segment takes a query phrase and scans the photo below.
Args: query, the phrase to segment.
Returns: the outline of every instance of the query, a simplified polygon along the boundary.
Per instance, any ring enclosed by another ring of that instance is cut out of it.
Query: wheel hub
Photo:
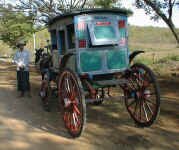
[[[145,100],[146,98],[150,98],[151,97],[151,93],[150,90],[145,90],[144,92],[144,96]]]
[[[143,99],[150,98],[150,94],[151,94],[150,90],[139,90],[141,91],[136,91],[136,95],[135,93],[136,97],[136,99]]]
[[[71,100],[68,98],[64,98],[64,104],[65,108],[69,107],[71,104]]]

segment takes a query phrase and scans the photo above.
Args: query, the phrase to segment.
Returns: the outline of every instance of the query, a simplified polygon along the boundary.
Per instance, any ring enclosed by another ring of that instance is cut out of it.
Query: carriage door
[[[65,31],[63,30],[59,30],[58,35],[59,33],[58,43],[59,47],[58,50],[59,48],[59,53],[60,55],[64,55],[66,51],[65,37]]]

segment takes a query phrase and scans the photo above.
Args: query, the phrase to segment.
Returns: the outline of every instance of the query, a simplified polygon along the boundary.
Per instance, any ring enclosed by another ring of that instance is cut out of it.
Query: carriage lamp
[[[85,32],[86,26],[85,22],[79,22],[77,26],[78,30],[78,35],[79,39],[78,43],[79,41],[79,48],[86,48],[87,43],[86,38],[86,33]]]
[[[120,20],[118,23],[118,27],[121,28],[125,28],[125,20]]]
[[[79,40],[79,48],[85,48],[86,46],[86,40]]]

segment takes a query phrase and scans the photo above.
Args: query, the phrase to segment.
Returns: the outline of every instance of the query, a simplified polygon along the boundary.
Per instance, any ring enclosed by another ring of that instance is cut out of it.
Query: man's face
[[[19,45],[19,48],[21,51],[24,50],[24,45]]]

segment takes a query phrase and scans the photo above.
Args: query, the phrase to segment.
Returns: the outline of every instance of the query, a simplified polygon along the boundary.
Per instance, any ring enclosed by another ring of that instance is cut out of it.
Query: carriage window
[[[51,40],[52,48],[57,48],[57,43],[56,30],[52,30],[51,32],[50,30]]]
[[[61,55],[65,54],[66,49],[65,40],[65,32],[66,31],[62,30],[60,31],[59,32],[59,42],[60,54],[63,54]]]
[[[97,21],[95,28],[94,26],[94,34],[96,39],[110,39],[108,40],[116,39],[116,35],[114,27],[109,24],[103,24],[105,23],[101,24],[100,25]]]
[[[118,44],[119,39],[118,30],[116,24],[117,26],[116,22],[112,21],[104,20],[105,21],[101,20],[99,20],[94,21],[88,24],[89,34],[90,32],[90,38],[92,46],[98,46],[107,45],[111,45]]]
[[[74,24],[70,24],[72,25],[68,25],[67,28],[68,41],[68,45],[69,49],[75,48],[75,35],[74,28]]]

